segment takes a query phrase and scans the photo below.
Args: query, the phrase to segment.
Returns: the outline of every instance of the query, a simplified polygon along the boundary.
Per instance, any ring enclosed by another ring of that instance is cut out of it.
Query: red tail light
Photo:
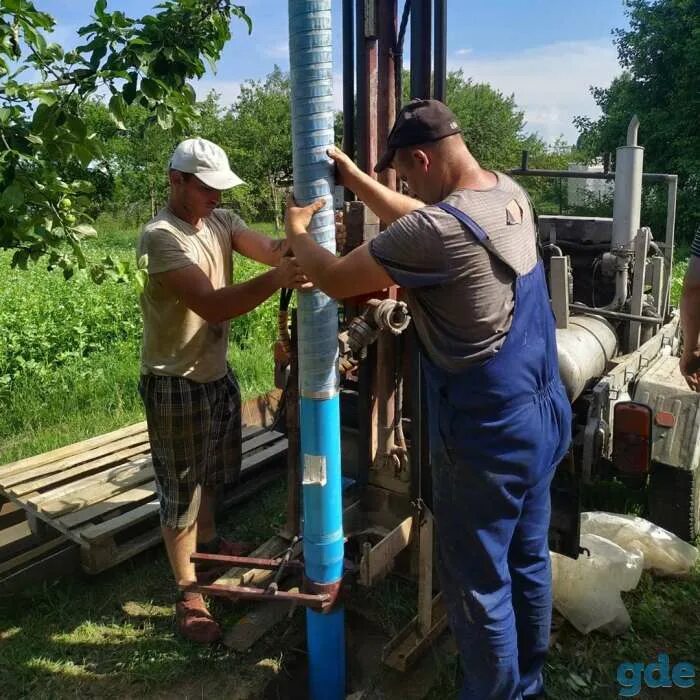
[[[614,408],[613,445],[613,463],[617,470],[624,475],[637,476],[645,475],[649,472],[651,456],[652,410],[648,405],[631,401],[617,403]]]

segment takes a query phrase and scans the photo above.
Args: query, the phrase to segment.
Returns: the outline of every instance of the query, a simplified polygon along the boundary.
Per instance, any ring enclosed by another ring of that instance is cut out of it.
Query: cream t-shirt
[[[226,375],[229,322],[210,323],[188,308],[166,289],[162,282],[153,275],[197,264],[211,281],[215,290],[232,284],[234,236],[247,226],[236,214],[224,209],[216,209],[204,221],[201,230],[175,216],[166,206],[143,228],[137,244],[137,260],[147,254],[149,279],[140,300],[143,318],[143,336],[141,356],[141,373],[184,377],[200,383],[217,380]]]

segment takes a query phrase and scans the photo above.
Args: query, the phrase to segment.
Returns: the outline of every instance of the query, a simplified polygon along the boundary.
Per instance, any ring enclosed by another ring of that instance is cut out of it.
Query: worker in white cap
[[[196,571],[189,558],[194,551],[241,556],[246,548],[217,535],[214,518],[216,498],[222,487],[236,481],[241,467],[241,396],[235,375],[227,362],[229,320],[246,314],[280,289],[298,287],[306,282],[293,257],[285,257],[287,243],[250,230],[238,215],[220,206],[221,192],[243,183],[231,169],[226,154],[219,146],[200,137],[180,142],[169,163],[169,201],[144,227],[138,242],[138,258],[147,257],[148,282],[140,299],[144,324],[139,388],[145,407],[159,499],[163,537],[175,580],[180,589],[196,581]],[[210,614],[200,594],[180,592],[176,607],[177,631],[194,642],[209,643],[218,640],[222,630]],[[270,270],[242,284],[232,283],[234,252],[270,266]]]

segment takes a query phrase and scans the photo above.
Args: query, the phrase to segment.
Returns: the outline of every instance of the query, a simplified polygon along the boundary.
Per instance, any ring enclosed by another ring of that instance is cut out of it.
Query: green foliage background
[[[678,239],[687,243],[700,228],[700,130],[697,123],[700,110],[700,4],[695,0],[624,0],[630,24],[629,28],[614,31],[619,60],[624,72],[607,87],[593,87],[592,93],[603,114],[598,120],[580,117],[575,121],[581,133],[578,146],[591,158],[607,151],[614,155],[616,147],[624,144],[627,126],[633,114],[637,114],[641,122],[639,141],[645,148],[645,171],[679,174],[678,216]],[[659,188],[648,188],[645,195],[645,220],[651,222],[652,230],[663,228],[665,195]]]

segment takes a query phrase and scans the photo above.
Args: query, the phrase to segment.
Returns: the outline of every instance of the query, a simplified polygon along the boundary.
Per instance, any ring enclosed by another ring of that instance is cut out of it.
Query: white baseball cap
[[[174,170],[193,174],[207,186],[220,191],[226,190],[244,183],[231,169],[227,156],[222,148],[210,141],[200,138],[190,138],[179,143],[172,155],[169,167]]]

